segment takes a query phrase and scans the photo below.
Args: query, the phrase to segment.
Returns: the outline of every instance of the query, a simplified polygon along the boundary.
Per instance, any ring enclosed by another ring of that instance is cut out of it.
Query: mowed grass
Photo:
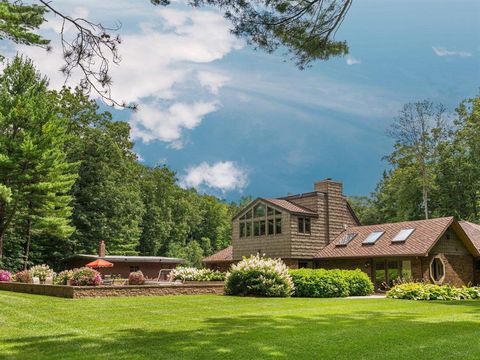
[[[195,359],[458,359],[480,359],[480,301],[448,302],[420,302],[384,299],[289,299],[245,298],[221,296],[180,296],[92,299],[73,300],[5,292],[0,292],[0,359]]]

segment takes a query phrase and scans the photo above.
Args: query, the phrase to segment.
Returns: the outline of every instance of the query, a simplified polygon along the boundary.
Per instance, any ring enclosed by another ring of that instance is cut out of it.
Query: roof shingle
[[[232,261],[233,259],[233,248],[232,246],[228,246],[228,247],[213,254],[203,259],[202,262],[213,262]]]
[[[480,225],[466,221],[459,221],[460,226],[461,226],[472,242],[476,248],[480,251]]]
[[[328,245],[317,253],[316,258],[322,259],[331,258],[347,258],[370,257],[395,256],[425,256],[443,233],[454,221],[454,217],[446,217],[434,219],[374,225],[350,227],[339,235]],[[392,242],[392,239],[403,229],[408,229],[414,227],[414,231],[405,241],[399,242]],[[361,244],[373,231],[384,231],[385,233],[373,244]],[[357,235],[345,246],[337,246],[344,235],[349,233],[356,233]]]
[[[317,213],[312,210],[302,206],[293,203],[289,201],[284,199],[266,198],[259,198],[262,200],[273,205],[285,210],[288,212],[296,214],[302,214],[314,216],[318,215]]]

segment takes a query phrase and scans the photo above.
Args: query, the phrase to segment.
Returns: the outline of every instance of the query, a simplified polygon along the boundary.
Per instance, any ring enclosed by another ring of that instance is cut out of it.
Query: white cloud
[[[124,25],[121,35],[120,53],[122,60],[119,66],[111,65],[110,74],[113,78],[112,97],[119,102],[137,103],[140,109],[131,116],[132,134],[134,138],[146,142],[157,140],[165,142],[174,148],[181,148],[183,144],[182,137],[185,130],[191,130],[200,125],[203,117],[218,109],[218,91],[228,82],[228,75],[216,71],[212,63],[233,51],[242,47],[242,43],[230,33],[228,21],[218,12],[211,10],[201,10],[188,7],[175,8],[167,7],[153,7],[148,1],[142,6],[132,9],[118,5],[114,0],[100,2],[89,1],[88,6],[89,14],[86,6],[74,6],[74,16],[88,17],[94,21],[111,23],[117,19]],[[63,64],[58,33],[62,22],[53,16],[41,31],[52,41],[53,51],[48,54],[40,48],[20,46],[21,52],[32,58],[39,69],[50,78],[51,85],[57,89],[66,82],[59,70]],[[82,75],[77,72],[72,74],[68,84],[76,85]],[[112,13],[106,11],[105,2],[111,5]],[[58,6],[68,3],[59,1]],[[12,48],[11,55],[16,52]],[[73,2],[73,6],[80,2]],[[67,29],[67,33],[73,29]]]
[[[353,56],[347,55],[346,60],[347,65],[352,65],[361,64],[361,60],[354,58]]]
[[[248,172],[231,161],[221,161],[211,165],[205,162],[187,169],[185,176],[183,176],[180,182],[181,185],[187,188],[195,187],[198,191],[207,188],[215,190],[219,190],[223,193],[234,190],[241,190],[247,186],[248,182]]]
[[[133,113],[130,121],[132,129],[132,136],[147,143],[153,140],[159,140],[170,143],[173,148],[179,149],[183,147],[182,139],[182,130],[191,130],[198,126],[205,115],[216,110],[216,102],[207,102],[199,101],[194,103],[175,102],[168,107],[159,103],[146,103],[137,111]]]
[[[432,47],[432,49],[436,55],[440,57],[453,56],[464,57],[468,57],[472,56],[472,53],[464,51],[455,51],[449,50],[445,48],[441,47]]]
[[[230,78],[229,77],[219,73],[214,73],[206,71],[200,71],[197,76],[200,82],[201,86],[210,90],[213,94],[217,95],[220,88],[226,84]]]

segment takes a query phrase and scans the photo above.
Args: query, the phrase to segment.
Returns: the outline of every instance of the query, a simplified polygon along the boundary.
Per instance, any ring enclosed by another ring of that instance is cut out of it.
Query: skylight
[[[348,233],[342,238],[340,240],[336,245],[339,246],[344,246],[346,245],[354,239],[357,235],[357,233]]]
[[[392,242],[399,242],[406,241],[407,238],[414,232],[415,228],[409,228],[407,229],[402,229],[392,240]]]
[[[363,241],[363,244],[374,244],[384,233],[384,231],[375,231],[371,233],[370,233],[367,238]]]

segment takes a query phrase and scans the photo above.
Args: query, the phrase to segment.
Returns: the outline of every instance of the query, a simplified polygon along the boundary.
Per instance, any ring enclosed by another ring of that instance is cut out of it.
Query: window
[[[304,260],[306,261],[299,261],[298,263],[298,267],[299,269],[304,268],[308,268],[312,269],[313,267],[313,262],[308,260]]]
[[[139,267],[137,266],[130,266],[130,272],[135,272],[139,271]]]
[[[402,229],[392,240],[392,242],[399,242],[406,241],[407,238],[412,234],[415,229],[414,228],[411,228],[407,229]]]
[[[311,219],[309,218],[298,217],[298,231],[299,233],[310,234],[311,230]]]
[[[254,236],[260,236],[260,223],[259,221],[255,221],[253,224],[254,230]]]
[[[475,268],[476,270],[480,270],[480,260],[477,260],[475,263]]]
[[[280,218],[276,218],[275,221],[275,234],[281,234],[282,232],[282,219]]]
[[[246,223],[242,222],[240,224],[240,237],[244,237],[245,235]]]
[[[402,263],[401,275],[402,279],[410,281],[414,280],[413,279],[412,275],[411,262],[410,260],[403,260]]]
[[[275,228],[274,225],[274,219],[268,219],[268,235],[273,235],[274,233]]]
[[[436,283],[441,283],[443,280],[445,276],[445,267],[443,262],[441,258],[437,257],[432,260],[430,268],[432,280]]]
[[[370,233],[367,238],[363,241],[363,244],[374,244],[384,233],[384,231],[375,231],[371,233]]]
[[[298,231],[299,233],[303,233],[304,231],[304,218],[298,218]]]
[[[281,215],[282,213],[280,211],[276,210],[275,211],[275,215]]]
[[[246,237],[250,237],[252,234],[252,223],[250,222],[246,222]]]
[[[337,246],[344,246],[348,244],[351,241],[357,236],[357,233],[348,233],[343,237],[342,237],[336,245]]]
[[[274,214],[274,209],[270,207],[267,207],[267,216],[273,216]]]
[[[257,218],[266,216],[265,215],[265,205],[262,203],[256,204],[253,210],[254,212],[254,217]]]
[[[266,223],[263,219],[261,222],[260,220],[260,235],[262,236],[266,234]]]

